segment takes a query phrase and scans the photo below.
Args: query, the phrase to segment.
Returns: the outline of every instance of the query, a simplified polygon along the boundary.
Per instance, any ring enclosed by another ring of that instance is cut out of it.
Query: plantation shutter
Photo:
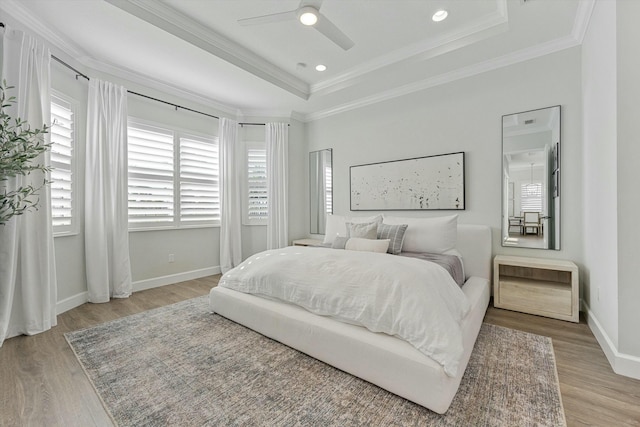
[[[174,221],[174,153],[173,132],[169,130],[129,123],[128,132],[128,208],[129,224],[135,226],[152,225],[158,223],[165,225]]]
[[[326,166],[325,169],[325,209],[327,214],[332,214],[332,170],[331,166]]]
[[[268,213],[267,179],[266,174],[266,148],[247,148],[247,184],[248,196],[248,219],[251,220],[267,219]]]
[[[542,183],[533,183],[529,184],[521,184],[521,210],[524,212],[542,212]]]
[[[71,231],[74,221],[74,204],[73,161],[74,139],[74,113],[70,103],[52,94],[51,101],[51,127],[50,131],[51,141],[51,196],[52,224],[56,232]]]
[[[181,137],[180,142],[180,220],[184,222],[204,221],[209,222],[220,221],[219,163],[219,147],[217,141],[193,137]]]

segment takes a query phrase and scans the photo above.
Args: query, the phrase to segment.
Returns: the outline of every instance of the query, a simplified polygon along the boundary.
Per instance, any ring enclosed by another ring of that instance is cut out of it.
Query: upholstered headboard
[[[466,277],[477,276],[491,280],[492,235],[490,227],[485,225],[463,224],[457,224],[458,231],[456,248],[461,254],[463,258],[465,273]]]

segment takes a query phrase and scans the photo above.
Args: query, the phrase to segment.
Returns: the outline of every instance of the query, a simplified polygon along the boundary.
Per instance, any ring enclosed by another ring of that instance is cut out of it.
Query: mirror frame
[[[325,234],[326,214],[333,214],[333,197],[331,200],[331,212],[326,212],[326,194],[324,184],[321,188],[320,185],[317,172],[314,174],[318,164],[318,158],[314,159],[314,155],[319,156],[323,154],[329,154],[329,159],[328,163],[331,169],[331,178],[333,177],[333,157],[332,148],[326,149],[309,152],[309,207],[310,229],[310,234]],[[332,178],[329,190],[333,194]],[[319,200],[323,200],[322,209],[319,205]],[[322,191],[322,197],[319,196]],[[326,174],[322,174],[326,178]]]
[[[502,116],[501,209],[501,246],[508,247],[560,250],[561,205],[560,201],[561,189],[561,105],[525,111]],[[524,173],[524,160],[531,164],[529,175],[533,186],[535,169],[542,185],[536,190],[541,192],[541,204],[538,225],[529,227],[525,227],[522,206],[518,215],[511,211],[516,208],[517,195],[522,193],[514,186],[512,163],[519,163],[520,176]],[[532,135],[550,132],[548,140],[536,139]],[[533,125],[529,131],[523,127]],[[522,136],[521,141],[511,140]],[[514,128],[509,133],[506,128]],[[513,232],[515,226],[519,231]],[[539,122],[542,118],[545,122]]]

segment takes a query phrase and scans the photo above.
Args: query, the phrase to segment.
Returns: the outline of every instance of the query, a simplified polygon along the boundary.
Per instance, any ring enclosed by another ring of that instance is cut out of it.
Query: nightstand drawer
[[[500,284],[499,305],[507,307],[508,306],[521,311],[534,314],[548,313],[548,315],[560,314],[566,316],[572,316],[572,291],[570,286],[560,285],[556,283],[536,281],[523,279],[516,280],[500,280]]]
[[[578,267],[570,261],[497,255],[494,259],[494,307],[576,322],[580,321],[578,304],[579,290]]]

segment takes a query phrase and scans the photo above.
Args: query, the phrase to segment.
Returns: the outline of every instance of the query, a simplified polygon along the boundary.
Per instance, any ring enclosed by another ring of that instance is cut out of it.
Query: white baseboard
[[[135,292],[153,288],[177,283],[222,273],[220,267],[217,266],[185,272],[138,281],[132,283],[132,290]],[[88,302],[88,292],[84,291],[60,301],[56,303],[56,316]]]
[[[181,282],[191,280],[221,273],[220,265],[215,267],[211,267],[185,272],[137,281],[132,283],[132,287],[134,292],[140,291],[157,287],[164,286]]]
[[[587,323],[590,328],[608,360],[614,372],[621,375],[637,379],[640,379],[640,357],[626,354],[620,353],[593,313],[585,303],[584,305],[587,316]]]
[[[59,315],[63,313],[81,305],[88,302],[88,293],[89,292],[85,291],[72,296],[65,299],[57,302],[56,307],[56,315]]]

